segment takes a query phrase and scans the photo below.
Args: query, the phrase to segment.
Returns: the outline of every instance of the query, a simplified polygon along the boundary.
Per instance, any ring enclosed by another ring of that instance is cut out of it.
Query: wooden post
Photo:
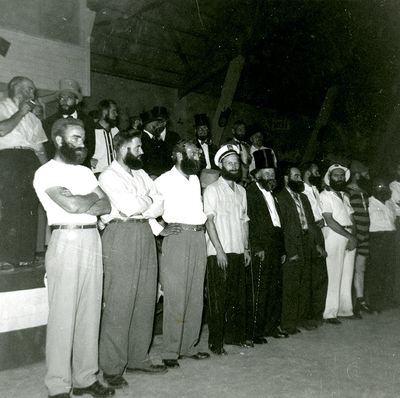
[[[219,127],[218,122],[221,112],[232,105],[233,99],[235,94],[242,70],[244,65],[245,59],[243,55],[239,55],[231,60],[227,71],[223,87],[222,86],[221,94],[217,108],[212,121],[212,130],[213,140],[217,146],[219,145],[224,131],[224,127]]]
[[[330,117],[335,99],[337,95],[338,90],[336,86],[331,86],[328,90],[318,116],[310,137],[305,151],[303,157],[303,162],[312,161],[314,158],[317,149],[318,143],[318,135],[319,131],[322,127],[326,125]]]

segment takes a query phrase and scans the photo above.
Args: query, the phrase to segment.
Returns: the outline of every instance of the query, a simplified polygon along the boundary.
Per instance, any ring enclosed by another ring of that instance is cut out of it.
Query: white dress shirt
[[[391,198],[395,205],[396,211],[396,215],[400,217],[400,182],[396,180],[393,180],[389,185],[390,188],[392,192],[392,196]]]
[[[111,164],[99,177],[99,184],[110,200],[112,208],[111,213],[101,216],[101,220],[106,224],[114,219],[120,219],[125,220],[130,218],[149,219],[154,235],[158,235],[163,228],[154,220],[163,214],[163,200],[161,194],[158,192],[154,182],[144,170],[132,170],[129,174],[115,159]]]
[[[257,187],[259,188],[265,199],[270,215],[272,222],[275,227],[277,227],[281,228],[281,224],[280,219],[278,213],[276,209],[276,204],[275,200],[270,191],[268,191],[263,188],[257,183]]]
[[[351,216],[354,212],[350,204],[348,196],[342,192],[343,200],[333,191],[329,191],[325,190],[320,193],[321,206],[322,208],[322,213],[331,213],[333,218],[337,222],[342,226],[351,226],[352,224]]]
[[[207,143],[205,142],[202,143],[200,140],[198,140],[199,144],[200,144],[203,151],[206,163],[206,169],[211,169],[212,167],[209,154],[209,148]]]
[[[323,219],[322,212],[321,202],[320,197],[318,190],[315,186],[304,183],[304,190],[303,192],[307,197],[311,205],[315,221],[319,221]]]
[[[70,213],[66,211],[49,197],[45,190],[54,187],[63,187],[67,189],[74,195],[86,195],[92,193],[99,184],[92,171],[86,167],[79,165],[75,165],[67,164],[53,159],[43,165],[36,171],[33,184],[38,197],[43,206],[46,211],[49,225],[60,224],[76,225],[87,224],[96,224],[97,220],[96,216],[83,213],[77,214]]]
[[[195,175],[191,175],[187,178],[174,166],[172,169],[164,173],[155,180],[156,187],[163,197],[164,201],[164,208],[163,219],[168,223],[179,223],[197,225],[203,225],[207,218],[203,210],[203,206],[201,198],[201,190],[199,178]]]
[[[245,235],[244,234],[245,223],[249,221],[247,213],[247,200],[245,188],[235,183],[233,190],[228,184],[226,180],[221,177],[217,181],[207,186],[204,192],[204,210],[207,216],[212,215],[214,216],[213,220],[215,225],[220,242],[225,253],[233,253],[240,254],[244,252],[246,242],[244,242]],[[207,256],[216,255],[215,247],[207,235]]]
[[[370,226],[369,231],[371,232],[396,231],[395,223],[396,217],[396,212],[395,203],[391,200],[387,200],[384,204],[373,196],[369,198],[369,208],[368,208],[370,219]]]
[[[115,157],[115,153],[113,143],[113,139],[119,131],[117,127],[113,127],[109,132],[101,126],[99,124],[95,129],[95,151],[92,158],[97,159],[97,165],[92,169],[94,173],[100,173],[104,171],[111,163]]]
[[[161,141],[165,141],[166,135],[166,128],[164,128],[164,130],[160,133],[159,138]],[[146,130],[142,130],[152,139],[156,138],[155,137],[155,136]]]

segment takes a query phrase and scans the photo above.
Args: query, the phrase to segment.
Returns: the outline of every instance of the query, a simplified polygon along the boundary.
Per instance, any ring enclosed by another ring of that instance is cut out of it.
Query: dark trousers
[[[299,254],[299,259],[294,261],[286,261],[283,265],[282,292],[282,308],[281,325],[284,329],[297,327],[303,321],[310,319],[311,297],[311,277],[312,273],[311,256],[311,245],[309,239],[309,235],[306,234],[301,237],[302,241],[302,253]]]
[[[0,199],[2,204],[0,222],[0,261],[6,261],[14,263],[33,261],[35,255],[37,236],[38,208],[38,199],[33,187],[33,182],[34,174],[40,164],[34,152],[30,150],[20,149],[7,149],[0,151]]]
[[[282,302],[282,269],[279,246],[272,245],[265,249],[265,257],[263,262],[257,256],[252,256],[252,265],[246,269],[247,311],[247,329],[246,333],[248,339],[270,335],[276,327],[280,325]]]
[[[225,270],[221,269],[218,265],[216,256],[209,256],[207,259],[207,277],[208,299],[208,319],[209,335],[208,344],[214,349],[222,348],[224,343],[229,344],[242,344],[246,339],[246,305],[245,274],[244,255],[228,253],[228,264]]]
[[[390,308],[393,304],[394,298],[395,264],[396,266],[395,252],[396,238],[396,232],[386,231],[388,232],[370,232],[370,261],[366,270],[365,278],[366,290],[368,294],[369,302],[372,308],[379,310]]]
[[[151,364],[148,353],[152,338],[153,324],[157,290],[157,266],[156,247],[153,234],[148,223],[115,223],[106,227],[102,236],[104,269],[104,307],[101,325],[99,352],[99,360],[101,369],[108,374],[122,374],[126,365],[132,368],[144,368]]]

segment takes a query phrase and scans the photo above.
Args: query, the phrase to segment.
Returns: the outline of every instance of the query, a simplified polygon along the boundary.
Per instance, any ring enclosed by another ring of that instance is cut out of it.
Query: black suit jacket
[[[262,193],[255,182],[252,182],[247,188],[247,197],[248,215],[250,219],[249,224],[249,240],[251,249],[253,253],[264,250],[268,250],[273,245],[274,249],[278,250],[280,255],[284,255],[284,244],[281,229],[274,227],[266,201]],[[280,218],[281,216],[279,206],[275,198],[274,197],[277,211]]]
[[[302,261],[305,256],[303,234],[299,217],[294,199],[292,197],[286,188],[278,193],[277,198],[281,212],[281,218],[284,236],[286,254],[288,258],[298,255]],[[307,221],[310,237],[309,241],[313,247],[315,246],[317,229],[311,207],[307,197],[301,193],[300,196]]]
[[[209,155],[212,170],[213,169],[219,170],[219,167],[214,163],[214,159],[215,155],[218,150],[218,147],[210,141],[208,145]],[[196,145],[201,151],[201,155],[200,159],[201,165],[201,169],[205,169],[206,167],[206,161],[203,149],[198,139],[195,140]]]
[[[172,157],[172,152],[173,148],[180,139],[180,136],[175,132],[167,130],[164,141],[152,138],[145,132],[142,133],[142,148],[144,153],[142,157],[143,165],[143,169],[150,175],[158,176],[171,169],[174,164]]]
[[[90,168],[90,160],[93,156],[95,149],[95,124],[92,118],[81,112],[77,111],[78,118],[83,122],[85,131],[85,145],[87,149],[87,155],[86,159],[83,164]],[[50,116],[43,121],[43,127],[47,137],[48,141],[44,144],[46,152],[48,159],[53,159],[55,152],[55,148],[53,142],[51,138],[51,129],[54,123],[59,119],[63,118],[63,116],[60,112],[56,112],[56,113]]]

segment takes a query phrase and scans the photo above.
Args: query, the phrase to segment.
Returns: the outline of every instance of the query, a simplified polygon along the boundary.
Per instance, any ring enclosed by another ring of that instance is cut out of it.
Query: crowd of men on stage
[[[177,367],[183,358],[208,359],[211,353],[196,350],[202,324],[203,298],[207,300],[208,348],[214,355],[226,355],[226,345],[249,347],[267,343],[267,337],[286,338],[303,330],[313,330],[325,323],[339,325],[342,319],[362,319],[361,313],[379,312],[393,306],[394,295],[396,239],[396,217],[400,216],[400,162],[396,171],[396,178],[390,185],[382,178],[369,179],[367,166],[354,160],[350,167],[332,163],[322,178],[317,164],[279,164],[274,151],[264,145],[262,128],[237,121],[233,127],[233,137],[220,147],[213,145],[208,117],[204,114],[195,115],[195,132],[192,139],[182,139],[168,128],[168,111],[163,107],[155,107],[141,115],[141,124],[119,131],[116,125],[118,105],[112,100],[101,100],[96,120],[78,112],[77,105],[83,99],[79,85],[73,80],[61,80],[58,95],[59,111],[41,122],[37,116],[34,82],[25,77],[14,77],[8,85],[8,98],[0,103],[0,179],[2,208],[0,253],[2,265],[28,263],[33,260],[34,248],[32,241],[36,224],[38,198],[43,206],[52,232],[45,258],[49,297],[49,313],[46,348],[47,372],[45,382],[50,397],[66,398],[71,394],[104,397],[114,395],[115,389],[127,386],[124,372],[158,374]],[[159,284],[163,293],[163,335],[162,364],[153,364],[149,356]],[[98,367],[102,372],[106,387],[97,379]]]

